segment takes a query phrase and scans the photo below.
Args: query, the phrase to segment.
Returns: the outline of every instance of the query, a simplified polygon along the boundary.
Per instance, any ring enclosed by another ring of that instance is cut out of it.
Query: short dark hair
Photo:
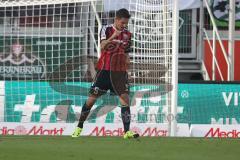
[[[119,18],[126,18],[128,19],[132,16],[130,15],[128,10],[124,8],[120,9],[116,12],[116,17]]]

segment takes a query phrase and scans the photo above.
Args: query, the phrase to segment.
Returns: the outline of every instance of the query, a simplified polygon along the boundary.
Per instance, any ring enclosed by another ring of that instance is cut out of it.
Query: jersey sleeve
[[[100,34],[100,41],[105,40],[107,39],[106,32],[107,27],[105,26],[104,25],[101,29]]]
[[[133,49],[132,44],[133,46],[132,39],[132,35],[130,32],[130,34],[127,47],[125,49],[125,53],[128,53],[133,51]]]

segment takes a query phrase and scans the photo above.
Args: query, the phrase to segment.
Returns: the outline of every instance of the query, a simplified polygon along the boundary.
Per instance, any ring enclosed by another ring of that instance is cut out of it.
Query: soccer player
[[[83,129],[83,123],[87,118],[90,112],[91,108],[99,97],[104,94],[109,90],[119,97],[120,102],[121,106],[121,115],[123,123],[124,129],[124,134],[123,139],[136,138],[140,135],[129,130],[131,118],[130,111],[129,93],[127,77],[127,70],[129,62],[129,58],[128,53],[130,48],[131,34],[126,28],[130,17],[129,11],[123,8],[116,12],[116,16],[114,20],[114,24],[109,25],[105,26],[101,29],[100,35],[101,45],[101,55],[98,61],[97,66],[98,71],[95,79],[93,84],[90,89],[88,98],[82,108],[78,125],[71,137],[79,137]]]

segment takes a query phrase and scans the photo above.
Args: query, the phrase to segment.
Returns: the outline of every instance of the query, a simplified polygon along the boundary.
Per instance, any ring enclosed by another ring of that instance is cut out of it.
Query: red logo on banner
[[[90,132],[90,136],[94,135],[97,136],[123,136],[124,132],[122,128],[114,129],[116,130],[107,129],[104,127],[98,128],[100,127],[95,127],[91,133]]]
[[[122,128],[112,129],[106,129],[106,127],[97,127],[99,126],[95,127],[89,135],[92,136],[123,136],[124,132]],[[141,129],[137,127],[133,127],[132,130],[140,134],[140,136],[167,136],[168,131],[167,130],[163,130],[156,127],[154,128],[149,127],[143,130],[145,131],[143,133]]]
[[[223,131],[219,129],[221,128],[218,128],[214,129],[216,128],[211,128],[204,137],[211,137],[226,138],[238,138],[240,137],[240,133],[239,131],[232,129],[234,130],[228,131]]]
[[[55,128],[51,129],[46,129],[42,127],[44,126],[34,126],[30,129],[28,130],[26,127],[22,126],[18,126],[13,129],[14,128],[3,127],[0,129],[0,135],[62,135],[64,130],[64,128],[58,128],[60,129]]]
[[[146,129],[145,130],[142,135],[143,136],[165,136],[163,137],[167,136],[168,131],[167,130],[163,130],[156,127],[154,128],[149,127]]]

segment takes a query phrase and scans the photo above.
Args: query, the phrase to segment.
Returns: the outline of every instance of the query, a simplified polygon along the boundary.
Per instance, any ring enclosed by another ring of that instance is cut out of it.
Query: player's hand
[[[121,33],[121,31],[115,30],[112,36],[113,39],[120,35]]]
[[[108,50],[112,50],[113,48],[117,49],[118,48],[120,44],[118,40],[113,40],[122,33],[120,32],[122,31],[115,30],[111,37],[108,39],[101,42],[101,49]]]

